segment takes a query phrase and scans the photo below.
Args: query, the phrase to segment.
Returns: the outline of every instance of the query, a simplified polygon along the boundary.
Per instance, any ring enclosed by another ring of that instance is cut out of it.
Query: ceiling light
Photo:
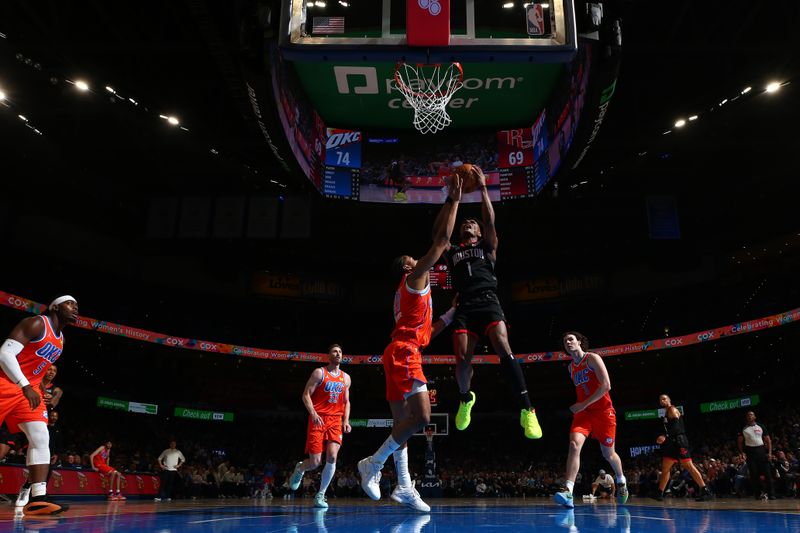
[[[314,4],[316,6],[322,8],[326,7],[326,2],[322,1],[315,1]]]
[[[550,4],[549,3],[545,3],[541,4],[541,6],[543,9],[548,9],[550,6]]]
[[[683,127],[686,123],[687,122],[683,119],[679,119],[679,120],[675,122],[674,126],[677,128]]]
[[[135,99],[129,97],[128,99],[132,104],[137,105],[139,104],[134,100]]]
[[[28,118],[21,114],[17,116],[24,122],[28,122]]]
[[[314,7],[314,3],[312,2],[307,2],[307,7]]]
[[[110,86],[106,86],[105,89],[110,93],[115,94],[115,90],[111,87]]]
[[[513,2],[509,2],[502,5],[502,7],[506,9],[509,9],[514,7],[514,3]]]
[[[741,94],[746,94],[752,90],[752,87],[749,86],[745,88],[741,91]]]
[[[775,92],[780,88],[781,84],[778,82],[770,82],[766,87],[766,91],[770,93],[774,93]]]
[[[87,83],[83,80],[79,80],[75,82],[75,84],[76,88],[82,91],[88,91],[89,87]]]
[[[167,116],[167,121],[172,125],[177,125],[179,124],[179,120],[175,117],[173,116],[169,116],[168,118]]]
[[[349,7],[349,3],[341,0],[339,0],[339,4],[343,6],[344,7]]]
[[[719,104],[719,106],[721,106],[727,103],[728,101],[728,99],[726,99],[722,100]]]
[[[690,116],[688,120],[691,121],[697,120],[698,118],[698,116],[697,115],[694,115]]]
[[[2,101],[6,99],[6,94],[2,91],[0,89],[0,101]]]

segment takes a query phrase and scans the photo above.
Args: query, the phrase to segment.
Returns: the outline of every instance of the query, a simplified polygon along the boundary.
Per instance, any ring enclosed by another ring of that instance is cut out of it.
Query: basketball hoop
[[[447,105],[457,90],[463,87],[463,70],[460,63],[455,62],[447,66],[436,64],[420,64],[412,65],[400,61],[396,66],[394,87],[401,92],[414,110],[413,126],[423,134],[437,132],[449,125],[452,121],[446,110]]]

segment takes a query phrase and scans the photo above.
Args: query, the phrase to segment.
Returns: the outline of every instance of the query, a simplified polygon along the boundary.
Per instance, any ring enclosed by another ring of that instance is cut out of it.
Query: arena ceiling
[[[94,1],[67,5],[54,0],[35,2],[18,0],[0,4],[0,61],[0,87],[13,107],[0,108],[0,156],[6,165],[5,201],[91,225],[99,232],[137,238],[143,235],[150,198],[168,196],[213,196],[314,193],[297,172],[284,172],[265,141],[248,98],[241,70],[242,61],[252,53],[242,35],[258,29],[259,17],[272,2],[241,1],[221,3],[193,0],[132,6]],[[701,243],[712,233],[731,245],[769,232],[780,235],[793,232],[792,197],[787,194],[796,166],[800,60],[800,7],[794,2],[715,1],[698,3],[685,0],[668,4],[648,2],[614,2],[623,19],[623,60],[617,90],[594,143],[578,170],[559,175],[559,193],[502,207],[501,215],[546,229],[536,232],[506,232],[506,242],[537,240],[557,251],[564,247],[548,228],[558,224],[557,236],[581,234],[581,224],[572,221],[576,212],[593,217],[622,217],[609,231],[633,217],[641,221],[643,198],[652,194],[677,196],[686,239]],[[359,221],[364,228],[358,239],[386,240],[398,217],[398,210],[313,199],[312,210],[318,221],[335,220],[342,224],[317,223],[312,238],[325,243]],[[408,227],[424,230],[432,215],[431,209],[417,208],[406,213]],[[92,84],[91,93],[81,93],[69,82],[84,78]],[[764,94],[764,87],[773,80],[784,84],[776,94]],[[172,126],[158,115],[178,117],[186,131]],[[673,127],[677,119],[700,116],[682,129]],[[72,198],[71,209],[63,209],[63,198]]]

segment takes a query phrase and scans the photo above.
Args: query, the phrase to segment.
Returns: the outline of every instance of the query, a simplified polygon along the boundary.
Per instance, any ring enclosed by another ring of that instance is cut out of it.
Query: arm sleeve
[[[20,342],[12,339],[7,339],[0,348],[0,367],[12,382],[21,387],[29,386],[29,381],[27,380],[20,367],[17,357],[24,347]]]

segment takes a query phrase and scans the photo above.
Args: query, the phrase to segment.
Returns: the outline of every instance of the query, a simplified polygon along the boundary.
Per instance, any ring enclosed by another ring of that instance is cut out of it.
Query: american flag
[[[313,28],[312,33],[317,34],[344,34],[344,17],[313,17]]]

